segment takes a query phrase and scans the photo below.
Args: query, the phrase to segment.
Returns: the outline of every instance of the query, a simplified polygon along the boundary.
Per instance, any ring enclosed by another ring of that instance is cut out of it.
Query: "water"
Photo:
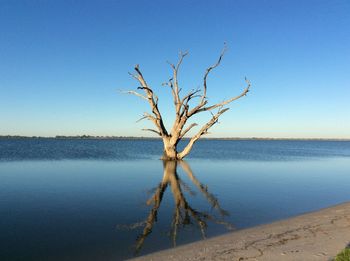
[[[0,260],[119,260],[202,239],[231,231],[269,222],[315,210],[350,200],[350,142],[322,141],[232,141],[204,140],[199,142],[186,162],[176,164],[160,162],[161,144],[160,140],[73,140],[34,139],[30,140],[0,140]]]

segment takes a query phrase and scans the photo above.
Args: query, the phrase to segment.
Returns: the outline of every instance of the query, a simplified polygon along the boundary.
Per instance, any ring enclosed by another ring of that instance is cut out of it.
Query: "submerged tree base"
[[[161,160],[166,161],[179,161],[183,159],[181,157],[180,159],[177,155],[177,154],[176,152],[176,156],[169,156],[165,153],[164,152],[161,158]]]

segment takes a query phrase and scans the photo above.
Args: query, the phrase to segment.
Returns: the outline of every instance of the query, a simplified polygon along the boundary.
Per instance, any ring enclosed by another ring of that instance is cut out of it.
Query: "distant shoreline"
[[[75,139],[79,140],[83,139],[94,140],[162,140],[158,137],[153,137],[121,136],[94,136],[88,135],[66,136],[61,135],[53,136],[32,136],[10,135],[0,135],[0,140],[3,139],[58,139],[56,140],[63,139]],[[249,140],[274,141],[272,140],[281,141],[322,141],[350,141],[350,139],[344,138],[282,138],[260,137],[252,137],[248,138],[236,137],[219,137],[205,138],[205,137],[200,140]],[[188,139],[187,137],[183,139]]]

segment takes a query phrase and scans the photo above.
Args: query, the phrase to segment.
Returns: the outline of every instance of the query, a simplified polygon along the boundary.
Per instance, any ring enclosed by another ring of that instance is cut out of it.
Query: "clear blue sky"
[[[88,134],[93,135],[151,135],[139,129],[149,127],[149,123],[136,121],[148,107],[140,98],[117,93],[118,89],[133,89],[138,85],[128,74],[138,62],[148,82],[160,96],[160,106],[166,118],[172,119],[172,108],[169,90],[160,85],[169,78],[171,71],[165,60],[176,62],[178,51],[187,49],[190,53],[180,73],[180,82],[185,90],[200,86],[205,68],[215,62],[223,46],[223,42],[227,42],[229,49],[220,67],[210,75],[208,95],[213,103],[241,92],[245,85],[243,77],[248,76],[252,83],[252,89],[248,96],[232,104],[231,110],[223,115],[220,124],[212,128],[212,136],[251,137],[297,137],[350,138],[350,0],[321,1],[272,0],[212,1],[166,1],[162,0],[142,1],[50,1],[0,0],[0,135],[40,135],[44,136]],[[205,118],[201,117],[197,120],[202,123]]]

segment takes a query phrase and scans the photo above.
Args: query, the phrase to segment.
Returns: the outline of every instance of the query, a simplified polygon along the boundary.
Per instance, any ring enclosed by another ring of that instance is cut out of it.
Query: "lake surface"
[[[350,200],[350,141],[314,141],[202,140],[197,143],[191,155],[181,163],[159,161],[162,151],[162,145],[160,140],[93,140],[20,139],[16,140],[0,140],[0,260],[121,260],[217,235],[293,216]]]

